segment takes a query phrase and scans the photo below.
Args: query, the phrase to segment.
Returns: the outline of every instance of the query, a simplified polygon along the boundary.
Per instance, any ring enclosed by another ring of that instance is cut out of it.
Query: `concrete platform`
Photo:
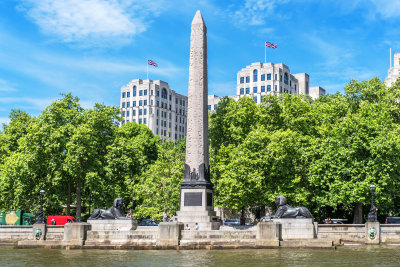
[[[300,240],[292,240],[280,241],[280,245],[281,247],[292,248],[335,248],[334,243],[333,241],[324,240],[312,239],[306,240],[308,239],[302,239]]]

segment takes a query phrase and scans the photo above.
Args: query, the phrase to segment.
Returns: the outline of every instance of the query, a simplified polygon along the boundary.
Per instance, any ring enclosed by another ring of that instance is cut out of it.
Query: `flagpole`
[[[148,79],[148,65],[150,64],[147,64],[147,81]]]
[[[266,43],[264,41],[265,53],[265,61],[264,61],[266,64]]]

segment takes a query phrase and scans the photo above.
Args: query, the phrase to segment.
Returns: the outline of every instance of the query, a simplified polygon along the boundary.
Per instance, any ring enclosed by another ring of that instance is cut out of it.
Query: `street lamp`
[[[373,183],[370,185],[371,193],[371,205],[370,212],[368,214],[368,222],[377,222],[377,216],[376,209],[374,205],[374,194],[376,187]]]
[[[36,223],[41,224],[45,224],[43,209],[43,197],[45,193],[45,190],[41,189],[40,192],[41,199],[40,204],[41,205],[39,215],[38,215]]]

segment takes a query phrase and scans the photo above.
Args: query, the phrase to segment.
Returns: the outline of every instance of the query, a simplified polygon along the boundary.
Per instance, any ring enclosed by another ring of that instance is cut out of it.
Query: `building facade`
[[[388,75],[385,79],[384,82],[387,87],[391,87],[396,81],[400,76],[400,53],[395,53],[394,55],[393,68],[392,65],[388,71]]]
[[[308,73],[291,74],[289,67],[282,63],[275,64],[273,63],[259,63],[253,63],[245,68],[241,69],[237,74],[237,91],[236,93],[239,98],[244,96],[253,98],[256,103],[261,103],[263,95],[272,94],[280,94],[284,93],[312,95],[313,99],[325,94],[325,90],[319,86],[310,88],[309,83],[310,79]]]
[[[187,96],[182,95],[169,88],[168,83],[160,80],[146,80],[136,79],[131,81],[128,85],[121,87],[120,109],[122,118],[121,125],[127,122],[134,122],[148,126],[154,134],[166,139],[170,139],[176,141],[186,136],[186,126],[187,106],[188,100]]]

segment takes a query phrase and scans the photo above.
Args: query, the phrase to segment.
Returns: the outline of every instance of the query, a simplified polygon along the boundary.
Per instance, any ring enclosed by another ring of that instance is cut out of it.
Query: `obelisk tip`
[[[192,25],[195,24],[205,24],[205,22],[204,21],[201,13],[200,10],[197,10],[197,11],[193,19],[192,24]]]

